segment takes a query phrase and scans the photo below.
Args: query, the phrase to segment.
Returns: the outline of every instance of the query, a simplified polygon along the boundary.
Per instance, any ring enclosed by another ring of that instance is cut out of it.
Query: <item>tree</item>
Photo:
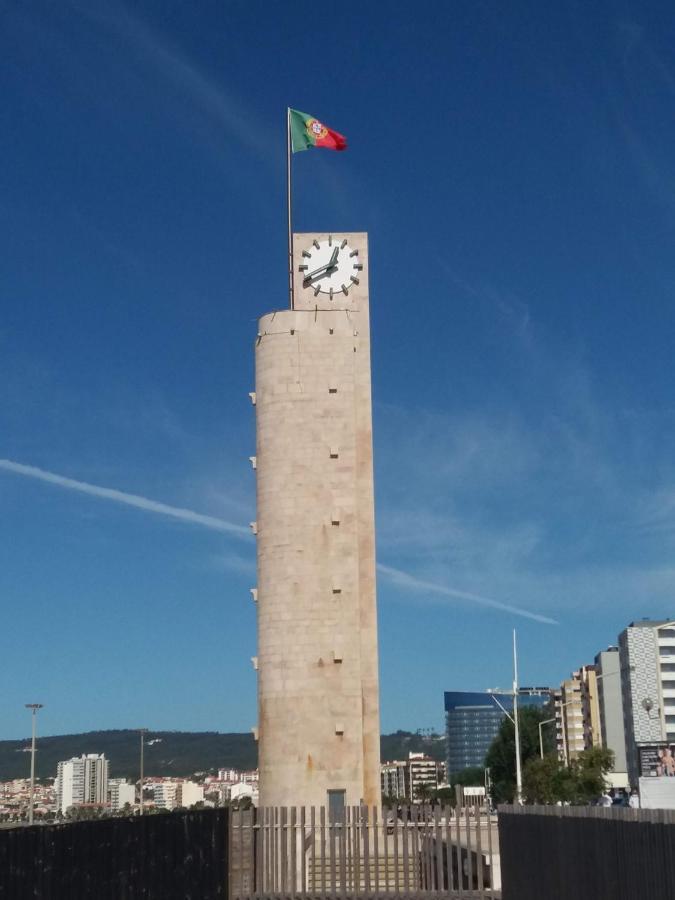
[[[456,785],[467,786],[483,786],[485,783],[485,771],[483,767],[468,767],[452,775],[450,782],[452,786]]]
[[[429,802],[434,793],[434,788],[427,783],[421,782],[416,787],[414,800],[423,803]]]
[[[523,774],[523,794],[525,802],[541,804],[554,804],[558,802],[571,802],[574,795],[573,777],[571,771],[554,755],[548,755],[543,758],[533,757],[525,764]]]
[[[485,764],[490,770],[493,800],[497,802],[512,802],[515,795],[516,784],[515,743],[515,732],[513,722],[505,716],[486,756]],[[549,717],[547,708],[526,706],[518,709],[521,751],[521,758],[523,766],[531,759],[539,756],[539,723]]]
[[[587,803],[599,797],[606,789],[605,775],[614,768],[614,755],[612,751],[606,748],[594,747],[581,752],[577,759],[573,761],[571,768],[573,772],[575,788],[574,803]]]
[[[577,804],[587,804],[598,798],[606,788],[604,776],[613,768],[614,759],[612,751],[598,747],[585,750],[568,767],[555,756],[549,755],[542,759],[536,758],[530,759],[524,768],[523,791],[526,802],[531,803],[551,804],[559,802]]]
[[[445,787],[443,788],[439,788],[435,793],[435,800],[443,806],[455,806],[456,798],[454,787]]]

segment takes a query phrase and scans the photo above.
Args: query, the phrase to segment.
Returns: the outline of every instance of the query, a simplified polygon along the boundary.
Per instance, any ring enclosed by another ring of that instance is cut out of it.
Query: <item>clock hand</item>
[[[304,280],[309,280],[323,271],[328,269],[331,265],[330,261],[328,264],[324,264],[312,272],[307,274]]]
[[[303,284],[307,285],[328,275],[332,275],[337,267],[328,263],[305,276],[303,280]]]
[[[336,265],[339,249],[337,246],[334,250],[330,260],[327,267],[329,269],[333,269]]]

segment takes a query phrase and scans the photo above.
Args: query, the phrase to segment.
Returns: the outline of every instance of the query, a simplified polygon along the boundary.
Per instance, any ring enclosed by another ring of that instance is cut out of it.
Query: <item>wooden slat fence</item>
[[[496,819],[477,808],[458,809],[410,805],[394,810],[349,806],[336,815],[323,808],[260,808],[232,814],[230,842],[230,900],[286,900],[290,897],[337,900],[358,897],[438,897],[495,900],[500,897]]]

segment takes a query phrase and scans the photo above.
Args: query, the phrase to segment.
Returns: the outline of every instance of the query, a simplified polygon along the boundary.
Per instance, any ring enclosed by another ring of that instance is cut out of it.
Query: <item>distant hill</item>
[[[257,765],[257,747],[251,733],[183,732],[171,732],[153,731],[146,736],[144,769],[148,775],[184,776],[200,771],[214,770],[220,767],[251,769]],[[58,762],[85,753],[103,753],[110,762],[110,777],[138,777],[140,752],[140,736],[136,730],[113,730],[37,738],[36,773],[39,778],[55,777]],[[30,739],[16,741],[0,741],[0,781],[29,776],[30,754],[21,751],[30,745]],[[148,746],[147,742],[160,738],[160,742]]]
[[[442,736],[435,734],[428,735],[403,731],[398,731],[391,734],[381,736],[381,761],[406,760],[409,752],[421,752],[438,761],[443,761],[445,757],[445,741]]]
[[[185,776],[198,772],[214,771],[219,768],[251,769],[257,766],[257,746],[251,733],[190,732],[152,731],[146,740],[162,740],[145,747],[145,771],[148,775]],[[110,777],[138,778],[140,747],[140,738],[138,732],[131,730],[113,730],[37,738],[36,775],[40,780],[56,776],[57,762],[86,753],[103,753],[110,761]],[[424,752],[436,759],[443,759],[443,738],[400,731],[381,737],[381,759],[386,760],[407,758],[408,752]],[[29,776],[31,756],[23,750],[30,747],[30,739],[0,741],[0,782]]]

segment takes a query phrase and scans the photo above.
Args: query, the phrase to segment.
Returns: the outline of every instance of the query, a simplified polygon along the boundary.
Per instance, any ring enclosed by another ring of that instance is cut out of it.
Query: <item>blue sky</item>
[[[254,417],[249,403],[257,316],[285,305],[284,111],[288,104],[321,117],[350,139],[346,154],[312,151],[294,157],[296,230],[368,230],[370,239],[382,711],[383,729],[441,727],[444,690],[479,689],[509,682],[511,628],[519,629],[522,683],[555,683],[609,644],[632,618],[675,615],[675,410],[672,363],[675,328],[675,13],[669,3],[422,2],[331,6],[308,2],[0,2],[0,206],[4,244],[0,263],[0,448],[0,482],[0,607],[4,685],[0,695],[0,739],[28,733],[26,702],[43,701],[39,730],[45,734],[118,727],[247,730],[255,723],[254,541],[244,530],[254,516]],[[96,493],[86,485],[117,490],[138,500]]]

